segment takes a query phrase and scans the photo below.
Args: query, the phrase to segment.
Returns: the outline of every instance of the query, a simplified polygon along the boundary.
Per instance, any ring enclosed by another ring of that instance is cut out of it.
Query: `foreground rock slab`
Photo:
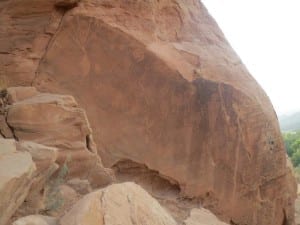
[[[31,155],[27,152],[20,152],[16,150],[16,145],[15,140],[0,139],[0,225],[6,225],[10,218],[21,205],[27,196],[29,192],[36,167],[32,159]]]
[[[12,225],[57,225],[57,219],[52,217],[39,215],[28,215],[30,216],[23,217],[19,219],[12,223]]]
[[[139,186],[133,183],[123,183],[119,184],[114,184],[100,190],[90,193],[77,202],[74,206],[60,221],[60,225],[110,225],[114,224],[131,225],[141,224],[154,225],[175,225],[177,224],[173,218],[160,206],[158,202]]]

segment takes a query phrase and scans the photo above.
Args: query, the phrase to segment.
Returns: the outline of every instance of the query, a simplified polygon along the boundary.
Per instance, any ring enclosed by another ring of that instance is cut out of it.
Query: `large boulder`
[[[0,225],[6,225],[11,217],[15,212],[21,205],[26,198],[30,190],[30,189],[36,168],[35,164],[32,159],[30,153],[26,152],[20,152],[16,150],[16,145],[15,140],[0,139]]]
[[[89,179],[93,185],[100,186],[109,183],[112,178],[109,171],[103,167],[100,157],[97,154],[96,146],[93,140],[91,129],[84,110],[80,109],[73,97],[70,96],[40,93],[33,88],[26,87],[7,88],[7,95],[8,103],[6,107],[6,121],[8,125],[13,131],[14,137],[21,141],[28,141],[20,143],[20,147],[29,151],[38,162],[38,167],[45,167],[44,163],[44,159],[51,156],[51,147],[57,149],[57,160],[55,156],[52,160],[62,165],[66,164],[68,171],[69,178],[78,177]],[[42,150],[41,145],[49,146]]]
[[[68,11],[55,8],[56,0],[8,0],[0,2],[0,53],[0,68],[9,85],[33,85],[40,90],[73,95],[86,110],[91,122],[99,152],[105,165],[117,167],[120,162],[128,160],[141,164],[178,184],[182,198],[200,201],[217,215],[235,224],[275,224],[292,223],[294,215],[294,200],[296,196],[296,186],[290,169],[286,167],[286,157],[276,115],[268,97],[249,73],[203,5],[199,0],[124,1],[120,0],[103,1],[93,0],[82,0],[78,5]],[[48,101],[41,104],[41,110],[37,110],[35,102],[42,98],[45,102],[45,95],[37,98],[23,101],[11,111],[11,115],[19,116],[30,108],[43,117],[36,118],[36,123],[46,127],[51,123],[62,122],[53,118],[43,110],[53,110],[55,106]],[[26,128],[35,133],[35,124],[25,125],[23,131],[18,121],[11,118],[9,124],[16,127],[16,134],[27,139],[31,135],[38,141],[45,139],[47,143],[54,142],[37,134],[26,133]],[[84,168],[86,160],[82,160],[80,165],[73,168]],[[51,137],[62,137],[57,134],[51,130]],[[72,102],[70,98],[63,97],[63,101]],[[56,103],[56,111],[62,107]],[[82,146],[82,136],[79,135],[81,141],[78,146]],[[64,103],[66,108],[70,109],[70,105]],[[39,118],[50,119],[42,122]],[[79,153],[78,158],[84,157]]]
[[[24,217],[20,218],[11,224],[14,225],[57,225],[57,219],[52,217],[39,215],[31,215]]]
[[[177,224],[173,218],[160,206],[158,202],[139,186],[133,183],[124,183],[120,184],[115,184],[91,193],[85,196],[75,204],[73,208],[60,219],[60,225],[110,225],[114,224],[131,225],[139,224],[156,225],[175,225]]]

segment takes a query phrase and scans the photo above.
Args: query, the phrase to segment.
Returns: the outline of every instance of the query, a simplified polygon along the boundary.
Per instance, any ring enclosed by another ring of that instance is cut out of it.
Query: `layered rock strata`
[[[100,158],[97,154],[96,146],[93,140],[91,129],[84,110],[80,109],[73,97],[70,96],[40,93],[33,88],[27,87],[19,87],[15,88],[8,88],[7,93],[5,111],[5,119],[15,138],[19,141],[30,141],[34,143],[30,144],[23,144],[23,146],[29,150],[34,149],[34,145],[41,144],[58,149],[56,162],[62,166],[65,162],[68,167],[68,175],[71,179],[73,177],[89,179],[94,186],[99,186],[107,184],[112,181],[110,171],[104,168]],[[45,152],[36,156],[42,160],[46,156]]]

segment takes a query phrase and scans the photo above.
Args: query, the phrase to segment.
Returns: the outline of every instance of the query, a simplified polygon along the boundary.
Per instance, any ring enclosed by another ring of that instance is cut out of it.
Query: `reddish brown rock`
[[[12,139],[13,137],[14,139],[13,134],[11,130],[7,124],[6,122],[6,118],[5,116],[0,114],[0,131],[1,137],[7,138],[11,138]]]
[[[275,224],[292,223],[296,193],[295,183],[290,171],[286,166],[284,146],[281,137],[277,119],[269,99],[248,72],[200,1],[196,0],[127,1],[118,0],[106,1],[84,0],[71,10],[62,12],[54,7],[55,1],[31,0],[8,0],[0,3],[0,61],[1,70],[11,84],[17,85],[32,84],[42,90],[66,94],[72,94],[85,109],[93,127],[95,139],[104,162],[108,166],[116,165],[123,160],[129,160],[145,165],[165,177],[178,183],[181,197],[199,200],[216,214],[237,224]],[[19,109],[29,110],[24,105]],[[25,135],[23,130],[19,130],[20,134]]]
[[[6,89],[7,93],[7,103],[10,104],[17,103],[15,102],[21,101],[34,96],[38,94],[38,91],[33,87],[10,87]]]
[[[65,10],[68,10],[77,6],[80,0],[56,0],[55,3],[55,7]]]

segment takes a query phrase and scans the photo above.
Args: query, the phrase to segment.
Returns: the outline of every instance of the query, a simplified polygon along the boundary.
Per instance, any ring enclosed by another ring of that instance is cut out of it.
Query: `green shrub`
[[[295,167],[299,166],[300,164],[300,131],[296,131],[298,132],[289,132],[283,133],[283,136],[287,153],[288,155],[291,159],[294,166]]]
[[[300,149],[297,149],[292,155],[291,159],[294,166],[297,167],[299,166],[300,162]]]
[[[65,179],[68,174],[69,170],[67,164],[67,163],[69,160],[69,158],[67,158],[63,165],[61,167],[56,177],[50,181],[47,187],[46,194],[46,195],[45,211],[56,211],[61,208],[64,204],[64,200],[60,192],[59,186],[65,183]]]

